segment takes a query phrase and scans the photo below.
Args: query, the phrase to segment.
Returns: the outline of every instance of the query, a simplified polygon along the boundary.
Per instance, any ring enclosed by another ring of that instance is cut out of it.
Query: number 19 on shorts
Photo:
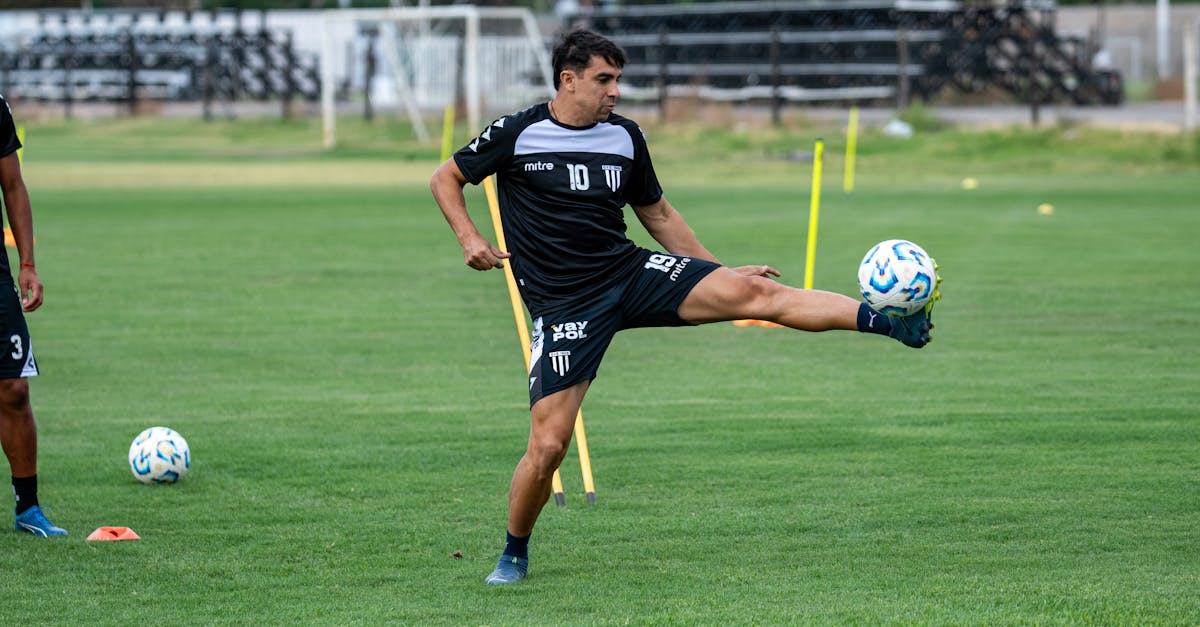
[[[652,269],[659,270],[663,272],[669,272],[677,260],[675,257],[659,254],[652,254],[644,265],[644,269]]]

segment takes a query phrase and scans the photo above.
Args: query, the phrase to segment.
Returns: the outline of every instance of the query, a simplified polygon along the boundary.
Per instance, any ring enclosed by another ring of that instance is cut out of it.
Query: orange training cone
[[[784,326],[776,323],[767,321],[750,319],[744,319],[740,320],[733,320],[733,325],[740,327],[759,326],[769,328],[781,328]]]
[[[98,528],[87,537],[87,541],[106,541],[129,540],[137,540],[141,538],[131,529],[127,527],[121,527],[103,526]]]

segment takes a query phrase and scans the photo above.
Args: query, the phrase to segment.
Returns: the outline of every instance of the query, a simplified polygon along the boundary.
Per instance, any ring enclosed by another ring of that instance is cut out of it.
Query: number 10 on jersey
[[[587,191],[590,187],[590,179],[587,166],[584,164],[565,164],[569,173],[571,190],[574,191]]]

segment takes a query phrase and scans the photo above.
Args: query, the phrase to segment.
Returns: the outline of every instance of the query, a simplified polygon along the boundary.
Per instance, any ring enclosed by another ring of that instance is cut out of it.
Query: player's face
[[[619,94],[618,81],[622,74],[621,70],[600,56],[593,56],[577,82],[575,94],[576,101],[581,110],[593,115],[596,122],[601,122],[606,120],[615,107]]]

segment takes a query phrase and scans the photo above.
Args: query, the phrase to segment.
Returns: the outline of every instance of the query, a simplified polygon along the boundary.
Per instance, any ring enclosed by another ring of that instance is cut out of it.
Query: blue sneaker
[[[502,555],[494,571],[485,578],[485,583],[493,585],[504,585],[514,583],[522,579],[526,576],[528,568],[528,559],[506,555]]]
[[[889,336],[913,348],[921,348],[932,341],[931,332],[934,326],[931,320],[931,312],[935,303],[941,299],[940,286],[942,279],[936,272],[941,267],[934,261],[936,279],[934,285],[934,292],[927,304],[920,310],[907,316],[891,318],[892,327]]]
[[[64,529],[56,526],[47,519],[39,506],[33,506],[22,513],[15,518],[15,529],[19,531],[24,531],[41,537],[58,536],[65,536],[69,533]]]

